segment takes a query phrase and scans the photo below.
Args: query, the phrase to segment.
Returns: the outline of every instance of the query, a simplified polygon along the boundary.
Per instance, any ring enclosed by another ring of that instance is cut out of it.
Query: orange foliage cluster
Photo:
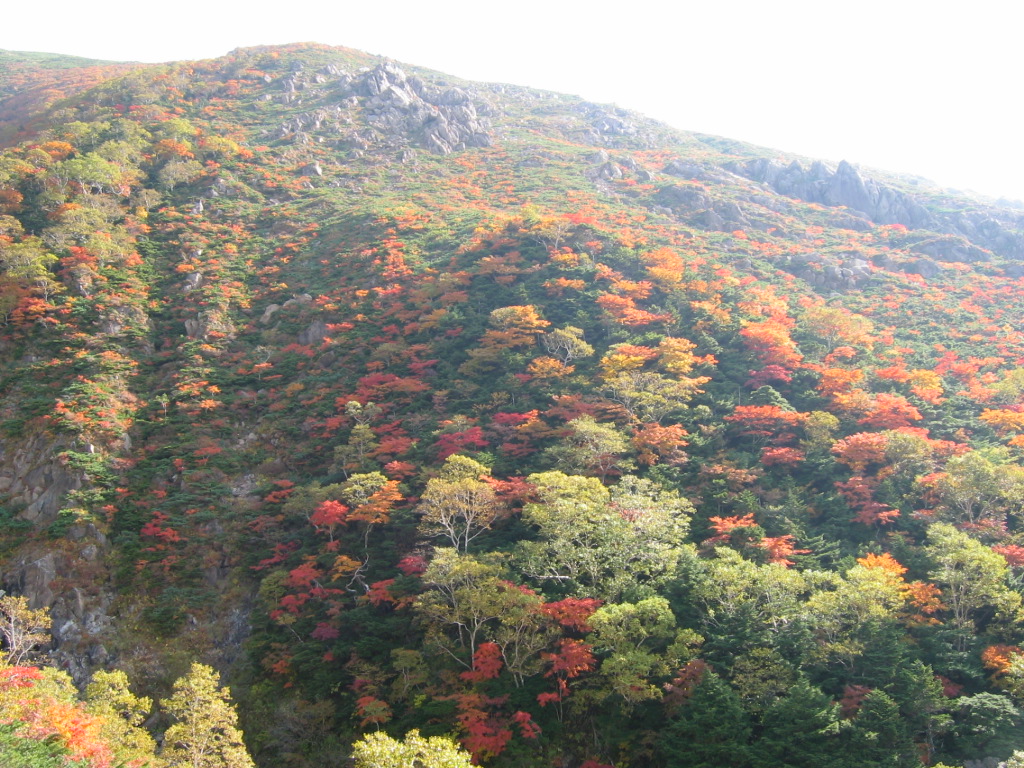
[[[58,699],[54,692],[37,685],[43,678],[42,670],[34,667],[13,666],[0,669],[0,718],[4,722],[24,723],[24,727],[19,732],[20,737],[38,741],[54,740],[68,750],[67,761],[72,762],[81,761],[94,768],[111,768],[115,765],[112,746],[103,736],[103,721],[98,717],[87,713],[80,703]]]

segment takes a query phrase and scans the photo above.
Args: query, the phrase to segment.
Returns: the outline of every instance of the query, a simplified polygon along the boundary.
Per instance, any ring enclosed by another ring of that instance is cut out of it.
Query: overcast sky
[[[1024,153],[1021,149],[1020,29],[1024,11],[1006,1],[880,0],[840,3],[823,0],[660,0],[631,0],[614,4],[571,0],[522,0],[503,3],[459,0],[322,1],[229,4],[213,0],[179,0],[173,4],[99,0],[58,0],[43,7],[22,1],[4,10],[0,49],[66,53],[113,60],[160,61],[217,57],[239,46],[311,41],[351,47],[471,79],[506,82],[565,92],[634,109],[683,129],[721,135],[803,155],[916,174],[949,186],[1024,199]]]

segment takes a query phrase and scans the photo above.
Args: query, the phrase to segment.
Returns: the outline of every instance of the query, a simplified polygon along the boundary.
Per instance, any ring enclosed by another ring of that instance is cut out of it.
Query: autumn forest
[[[615,107],[516,86],[474,83],[342,48],[300,44],[236,50],[221,59],[142,66],[0,50],[0,642],[0,763],[21,767],[383,768],[407,765],[581,768],[843,768],[1024,765],[1024,205],[954,194],[917,179],[822,162],[668,127]]]

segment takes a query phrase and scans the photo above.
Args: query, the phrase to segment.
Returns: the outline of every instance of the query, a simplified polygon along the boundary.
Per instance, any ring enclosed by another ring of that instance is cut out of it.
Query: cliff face
[[[1008,259],[1019,259],[1023,253],[1021,237],[1022,215],[1019,211],[961,201],[956,210],[944,211],[929,206],[927,195],[916,195],[862,176],[856,168],[844,161],[832,170],[819,161],[806,168],[796,161],[786,165],[763,158],[732,166],[736,172],[766,185],[785,196],[831,206],[840,206],[876,224],[898,224],[913,229],[960,236],[923,252],[947,261],[968,262],[986,259],[992,252]]]
[[[1022,213],[841,163],[838,168],[668,128],[626,111],[527,88],[466,82],[348,50],[305,45],[239,50],[220,60],[145,67],[65,62],[59,104],[39,95],[56,74],[27,63],[0,84],[7,148],[0,157],[0,519],[3,586],[53,613],[52,659],[83,681],[96,666],[120,666],[157,693],[196,656],[234,670],[258,757],[265,765],[330,765],[365,728],[454,730],[476,754],[497,764],[670,765],[701,730],[689,697],[733,711],[732,750],[773,750],[783,706],[821,702],[818,756],[830,764],[874,740],[869,712],[895,711],[892,754],[917,755],[915,741],[950,761],[998,754],[1003,742],[967,739],[983,706],[1016,708],[984,660],[1019,641],[1019,596],[1022,411]],[[969,552],[988,569],[972,603],[959,602],[952,551]],[[1018,733],[1012,712],[999,740]]]

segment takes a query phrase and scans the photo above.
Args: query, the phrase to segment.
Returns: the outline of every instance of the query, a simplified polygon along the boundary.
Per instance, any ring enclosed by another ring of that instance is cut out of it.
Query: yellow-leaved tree
[[[397,740],[382,732],[376,732],[368,735],[353,745],[353,755],[356,768],[408,768],[412,766],[422,766],[422,768],[472,768],[471,755],[459,746],[450,738],[437,736],[426,738],[422,737],[416,729],[408,733],[403,740]]]
[[[219,686],[218,675],[210,666],[194,662],[189,673],[175,682],[172,696],[161,702],[163,710],[177,720],[165,733],[162,756],[169,766],[180,766],[190,768],[254,768],[254,764],[244,744],[242,731],[238,727],[237,714],[231,701],[229,688]]]

